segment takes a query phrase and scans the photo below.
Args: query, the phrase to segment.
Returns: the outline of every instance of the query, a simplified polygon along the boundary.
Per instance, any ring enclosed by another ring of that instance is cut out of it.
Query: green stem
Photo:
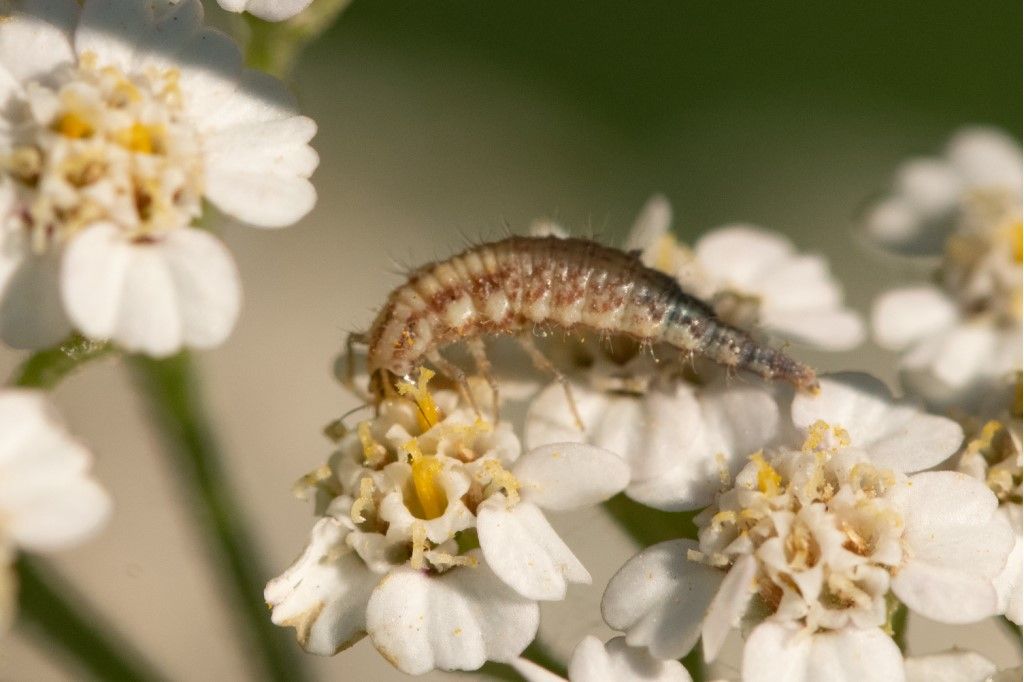
[[[604,508],[625,532],[642,548],[664,541],[685,538],[695,539],[698,531],[692,520],[698,512],[666,512],[647,507],[630,499],[622,493],[604,503]]]
[[[907,641],[906,642],[909,619],[909,610],[907,606],[897,601],[895,597],[891,593],[886,597],[889,602],[890,612],[887,627],[894,641],[902,652],[906,653]]]
[[[205,532],[209,553],[215,558],[222,573],[222,585],[234,601],[232,611],[249,640],[252,658],[259,661],[264,674],[274,680],[301,680],[307,677],[297,647],[289,635],[272,624],[262,596],[263,587],[268,577],[223,468],[223,458],[204,415],[196,373],[188,354],[183,353],[163,361],[133,356],[130,362],[135,378],[163,440],[170,467],[179,477],[183,488],[193,498],[188,505]]]
[[[52,389],[69,374],[88,362],[114,353],[114,348],[110,343],[92,341],[74,334],[68,340],[57,346],[34,353],[15,371],[10,383],[17,386],[47,389]]]
[[[306,10],[289,20],[282,22],[268,22],[249,15],[245,17],[249,35],[246,50],[246,60],[249,66],[282,78],[288,75],[303,49],[334,23],[337,17],[347,6],[351,0],[316,0]]]
[[[706,679],[707,667],[702,655],[702,643],[698,642],[686,657],[680,661],[690,674],[693,682],[702,682]]]
[[[1018,625],[1004,616],[1000,616],[999,619],[1002,624],[1015,638],[1018,648],[1022,648],[1024,645],[1024,641],[1022,641],[1022,627]]]
[[[19,620],[29,632],[43,638],[56,647],[47,647],[47,651],[61,654],[97,679],[114,681],[127,680],[138,682],[165,679],[153,669],[132,646],[111,633],[112,629],[75,594],[42,560],[21,556],[15,561],[18,583]]]

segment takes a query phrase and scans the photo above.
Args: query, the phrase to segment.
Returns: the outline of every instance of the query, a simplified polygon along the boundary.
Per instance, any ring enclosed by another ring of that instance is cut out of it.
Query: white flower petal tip
[[[629,467],[619,456],[602,448],[578,443],[567,442],[545,445],[534,449],[522,456],[514,466],[513,472],[520,483],[520,493],[524,499],[542,508],[557,511],[568,510],[603,502],[624,489],[629,481]]]
[[[399,670],[409,674],[422,674],[435,669],[450,670],[476,670],[488,660],[506,662],[514,660],[535,636],[539,623],[539,610],[537,604],[516,594],[503,585],[480,561],[476,567],[460,567],[439,575],[427,575],[409,568],[396,569],[387,575],[373,591],[367,609],[367,631],[378,651]]]
[[[987,682],[997,670],[996,665],[983,656],[972,651],[952,650],[936,654],[908,657],[905,661],[906,682]]]
[[[948,623],[971,623],[999,613],[999,598],[994,583],[1004,568],[1015,541],[1013,529],[997,511],[998,501],[985,484],[966,475],[954,472],[924,472],[911,477],[906,484],[904,545],[908,559],[892,579],[892,589],[895,595],[911,609],[933,620]]]
[[[298,14],[309,6],[313,0],[218,0],[219,5],[227,11],[236,13],[247,12],[266,21],[277,22],[287,20]]]
[[[939,289],[932,286],[919,286],[888,291],[875,301],[872,313],[872,325],[876,341],[884,347],[899,351],[914,342],[925,338],[948,327],[954,323],[957,317],[956,305]]]
[[[127,350],[142,352],[155,357],[170,356],[185,347],[208,348],[221,344],[230,333],[238,316],[241,300],[239,277],[229,251],[219,240],[205,232],[190,228],[174,231],[155,241],[127,241],[113,225],[94,227],[72,241],[65,256],[61,287],[65,306],[76,326],[90,338],[112,339]]]
[[[609,583],[602,599],[601,611],[608,626],[626,633],[626,642],[632,646],[646,646],[655,657],[662,659],[677,659],[687,655],[700,636],[702,621],[724,577],[721,571],[690,560],[687,553],[698,550],[697,542],[689,540],[674,540],[653,545],[632,558],[618,571]]]
[[[18,546],[29,551],[46,552],[77,544],[94,535],[106,523],[111,511],[111,499],[90,475],[91,453],[67,433],[61,420],[41,392],[18,389],[0,391],[0,472],[0,514],[4,519],[5,534]]]
[[[820,377],[820,392],[816,395],[799,394],[794,397],[792,408],[793,423],[799,428],[807,430],[818,421],[846,430],[853,446],[865,450],[875,465],[903,472],[912,472],[933,467],[953,454],[963,441],[963,429],[955,422],[946,418],[927,414],[914,405],[895,400],[889,390],[880,380],[864,373],[841,373]]]
[[[781,679],[790,682],[816,682],[823,679],[832,682],[859,682],[863,680],[882,682],[901,682],[905,679],[902,655],[893,640],[877,628],[851,628],[835,631],[813,634],[782,624],[769,621],[756,626],[745,642],[742,665],[742,679],[746,682],[776,682]]]
[[[680,662],[672,660],[662,660],[652,657],[645,648],[629,646],[623,637],[616,637],[603,644],[595,636],[586,636],[574,649],[568,668],[568,682],[692,682],[692,678]],[[511,665],[529,682],[565,682],[563,678],[525,659],[515,659]]]
[[[535,600],[559,600],[564,599],[568,582],[589,584],[592,577],[550,525],[539,508],[527,501],[522,501],[509,510],[504,497],[499,494],[490,498],[480,505],[477,518],[477,529],[482,552],[488,564],[497,576],[515,591],[527,598]]]

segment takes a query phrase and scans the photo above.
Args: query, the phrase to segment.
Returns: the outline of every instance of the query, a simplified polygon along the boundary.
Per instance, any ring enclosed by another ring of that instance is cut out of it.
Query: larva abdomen
[[[766,379],[784,380],[806,390],[817,386],[814,371],[780,352],[756,342],[747,334],[720,321],[706,304],[683,292],[673,278],[645,266],[633,255],[588,240],[551,237],[513,237],[476,246],[445,261],[428,264],[412,274],[407,282],[393,291],[367,334],[369,371],[407,376],[436,348],[488,334],[514,334],[541,325],[627,335],[644,342],[665,343],[688,352],[694,352],[727,366],[751,371]]]

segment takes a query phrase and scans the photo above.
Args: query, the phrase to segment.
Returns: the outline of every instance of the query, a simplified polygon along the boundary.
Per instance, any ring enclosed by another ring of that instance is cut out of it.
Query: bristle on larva
[[[664,344],[708,358],[727,367],[750,371],[765,379],[786,381],[803,390],[817,390],[816,372],[779,351],[756,342],[748,334],[720,321],[708,305],[682,291],[674,278],[644,265],[636,256],[584,239],[516,236],[471,248],[444,261],[428,264],[413,272],[405,283],[392,291],[367,334],[360,336],[368,345],[367,364],[372,377],[384,372],[406,378],[426,360],[443,363],[436,350],[458,341],[477,343],[482,336],[529,332],[539,326],[627,335],[643,343]]]

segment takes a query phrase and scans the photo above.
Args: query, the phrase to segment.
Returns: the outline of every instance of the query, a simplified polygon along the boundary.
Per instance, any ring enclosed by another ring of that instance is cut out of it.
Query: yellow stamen
[[[133,152],[145,154],[152,154],[162,150],[162,140],[164,132],[162,126],[148,125],[136,122],[130,126],[115,133],[114,140],[120,145]]]
[[[383,463],[387,456],[387,451],[385,447],[373,439],[369,420],[358,423],[357,432],[363,450],[364,462],[367,466],[376,467]]]
[[[782,476],[764,459],[763,452],[759,451],[750,457],[751,461],[758,465],[757,486],[759,490],[769,496],[776,496],[781,488]]]
[[[507,507],[510,508],[516,505],[520,499],[519,492],[521,485],[517,478],[503,467],[497,460],[486,460],[484,464],[485,474],[491,478],[484,491],[485,497],[501,490],[505,493]]]
[[[413,523],[411,529],[411,534],[412,552],[410,560],[411,567],[416,570],[420,570],[426,567],[426,563],[424,555],[429,548],[427,537],[427,533],[425,525],[421,523]]]
[[[53,125],[54,131],[68,138],[77,139],[88,138],[93,134],[94,130],[93,126],[84,118],[73,112],[68,112],[60,117]]]
[[[374,506],[372,496],[375,488],[373,481],[370,477],[363,477],[360,482],[359,496],[352,504],[350,510],[350,517],[354,523],[361,523],[365,521],[364,511],[370,509]]]
[[[431,369],[420,368],[417,384],[401,383],[397,386],[398,393],[403,396],[409,396],[415,403],[419,410],[417,417],[421,429],[425,431],[437,424],[440,420],[439,410],[428,390],[428,383],[435,374]]]
[[[425,455],[421,452],[418,442],[414,439],[402,447],[411,454],[413,496],[407,503],[414,516],[427,520],[438,518],[443,515],[447,507],[447,496],[438,476],[444,469],[441,461],[435,456]]]

